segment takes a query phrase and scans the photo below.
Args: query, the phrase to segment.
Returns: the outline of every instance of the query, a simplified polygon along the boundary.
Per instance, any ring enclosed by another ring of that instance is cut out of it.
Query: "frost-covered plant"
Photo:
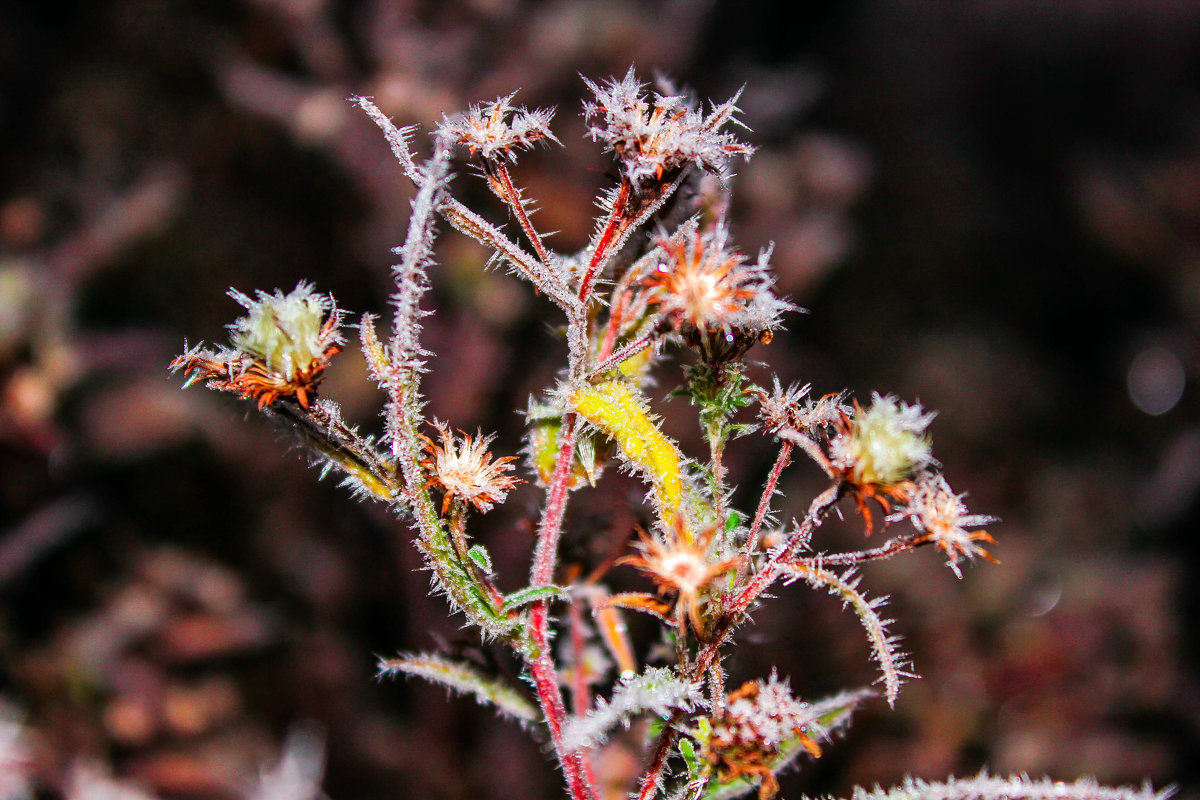
[[[410,144],[412,129],[398,128],[367,98],[354,99],[383,132],[404,173],[417,189],[405,241],[395,252],[392,334],[381,342],[371,314],[362,315],[357,330],[371,376],[386,394],[383,438],[377,441],[344,424],[336,401],[318,396],[323,372],[342,346],[342,312],[303,281],[291,294],[231,294],[248,312],[231,326],[232,347],[190,349],[173,362],[192,381],[239,395],[292,427],[328,469],[339,471],[357,494],[385,503],[410,524],[437,589],[486,642],[508,647],[523,663],[532,693],[440,653],[410,653],[380,662],[380,673],[420,676],[491,705],[520,724],[545,728],[572,800],[598,798],[591,760],[617,727],[648,716],[643,773],[632,789],[637,797],[722,798],[756,791],[764,800],[778,792],[777,773],[802,756],[819,757],[826,742],[874,692],[861,688],[818,701],[797,700],[788,682],[773,675],[732,690],[725,683],[730,644],[774,586],[799,581],[840,597],[865,627],[886,702],[893,704],[911,668],[879,610],[887,598],[869,599],[860,588],[862,565],[931,544],[943,551],[957,576],[963,559],[987,558],[986,516],[972,515],[938,471],[927,432],[934,415],[918,405],[876,394],[865,407],[838,392],[814,399],[807,387],[758,386],[748,377],[746,355],[757,343],[770,341],[791,304],[774,293],[769,250],[752,259],[734,245],[723,209],[732,163],[753,153],[734,133],[737,97],[706,110],[683,95],[649,92],[631,71],[621,79],[588,84],[588,136],[615,154],[617,183],[602,194],[594,234],[579,254],[556,253],[532,222],[532,208],[510,172],[524,150],[559,141],[550,130],[552,112],[514,107],[510,95],[442,119],[429,160],[419,162]],[[545,492],[528,581],[518,592],[502,593],[487,550],[468,533],[471,518],[504,502],[519,481],[510,455],[492,456],[490,435],[464,433],[424,415],[420,386],[428,355],[421,345],[421,324],[439,220],[486,245],[497,263],[526,280],[562,314],[566,366],[557,382],[528,404],[525,478]],[[646,482],[645,530],[633,531],[617,563],[632,565],[653,584],[651,592],[611,592],[600,569],[585,579],[560,569],[558,551],[570,495],[596,483],[611,460]],[[948,784],[913,782],[856,798],[1158,797],[1148,790],[1113,790],[982,776]],[[691,351],[680,392],[691,399],[709,452],[690,455],[662,432],[651,388],[666,350]],[[732,440],[757,431],[779,451],[752,510],[735,509],[723,454]],[[832,553],[813,542],[818,529],[843,497],[857,505],[869,535],[876,526],[872,506],[882,509],[881,525],[909,522],[912,527],[874,548]],[[799,452],[816,462],[830,481],[791,525],[780,525],[773,505],[781,475]],[[516,223],[519,240],[454,197],[449,184],[455,153],[471,161]],[[626,611],[645,612],[660,621],[658,648],[635,648],[620,617]]]

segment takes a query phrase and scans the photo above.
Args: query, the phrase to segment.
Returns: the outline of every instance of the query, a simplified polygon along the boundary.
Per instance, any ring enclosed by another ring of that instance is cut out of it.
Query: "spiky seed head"
[[[933,462],[931,446],[926,430],[935,414],[925,412],[919,404],[907,404],[890,396],[881,396],[875,393],[870,406],[864,409],[856,405],[854,416],[844,423],[841,431],[831,444],[832,461],[847,472],[848,480],[856,486],[892,486],[909,481],[921,470]]]
[[[487,448],[493,437],[478,433],[474,438],[460,431],[461,438],[457,437],[443,424],[434,422],[440,441],[436,442],[426,436],[421,436],[428,456],[420,464],[429,474],[429,484],[438,488],[444,493],[442,514],[447,512],[454,498],[469,503],[481,512],[487,512],[496,504],[504,501],[508,494],[521,480],[508,474],[513,468],[511,462],[517,459],[514,455],[493,459]]]
[[[228,294],[246,308],[248,313],[229,326],[233,347],[213,351],[200,347],[192,348],[172,361],[170,368],[183,371],[188,378],[187,385],[203,380],[209,388],[255,399],[262,408],[281,398],[293,398],[304,408],[308,408],[331,358],[340,351],[343,338],[339,331],[341,314],[330,297],[313,293],[311,284],[302,282],[287,296],[277,289],[271,296],[258,290],[256,300],[231,288]]]
[[[720,129],[727,123],[737,124],[737,95],[725,103],[714,107],[707,116],[689,104],[684,97],[659,94],[648,96],[643,92],[644,88],[631,67],[622,80],[611,79],[602,85],[584,79],[596,100],[585,104],[585,116],[588,121],[599,119],[589,130],[588,135],[616,153],[621,162],[623,177],[636,189],[646,182],[662,179],[664,174],[692,163],[709,172],[722,173],[731,159],[736,156],[750,157],[754,149]]]
[[[766,800],[778,793],[779,787],[774,770],[783,766],[781,762],[789,744],[797,743],[814,758],[820,757],[821,749],[816,740],[827,735],[817,722],[817,715],[811,704],[799,702],[793,697],[787,682],[772,674],[770,680],[749,682],[728,696],[725,705],[710,715],[711,733],[705,746],[705,755],[722,783],[732,782],[738,778],[758,778],[760,782],[759,799]]]
[[[721,577],[740,562],[740,557],[722,559],[713,555],[710,547],[715,529],[710,527],[694,538],[687,535],[682,520],[677,520],[675,534],[670,542],[663,543],[643,532],[638,547],[638,555],[625,557],[618,562],[632,565],[652,577],[661,595],[676,594],[675,608],[683,612],[698,637],[703,640],[706,630],[702,612],[705,591]]]
[[[551,141],[560,143],[550,130],[549,125],[554,113],[553,109],[539,109],[532,111],[511,105],[515,92],[505,97],[499,97],[493,102],[471,106],[467,112],[444,118],[439,131],[455,143],[467,146],[472,155],[479,154],[485,161],[516,160],[516,150],[529,149],[539,142]]]
[[[782,313],[792,308],[791,304],[774,296],[771,287],[772,282],[765,256],[755,263],[748,263],[744,254],[728,245],[728,231],[722,226],[703,234],[695,231],[685,238],[659,241],[663,256],[653,272],[641,283],[648,291],[646,303],[657,306],[676,330],[692,329],[702,332],[719,332],[729,335],[735,330],[748,332],[755,336],[776,327]]]
[[[290,381],[313,370],[314,366],[324,361],[331,347],[344,341],[337,329],[338,315],[329,297],[315,293],[311,284],[302,281],[286,296],[280,289],[269,295],[259,290],[256,300],[231,288],[229,295],[246,308],[248,313],[229,326],[234,347],[263,364],[268,372]]]
[[[997,520],[989,515],[971,515],[962,499],[964,495],[954,493],[943,476],[926,473],[919,481],[908,502],[907,507],[893,516],[893,521],[908,518],[917,530],[925,533],[948,556],[948,564],[958,577],[962,577],[958,562],[962,556],[971,561],[978,556],[994,561],[981,542],[994,543],[994,539],[985,531],[968,532],[965,528],[982,526]]]

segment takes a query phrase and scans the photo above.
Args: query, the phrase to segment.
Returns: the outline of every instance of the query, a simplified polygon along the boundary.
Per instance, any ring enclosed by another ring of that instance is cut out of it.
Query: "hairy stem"
[[[502,162],[489,165],[498,180],[502,191],[502,198],[512,211],[530,243],[533,247],[538,257],[547,270],[551,269],[550,257],[542,242],[541,237],[534,228],[521,200],[520,194],[513,184],[506,164]]]
[[[639,792],[636,796],[637,800],[651,800],[656,794],[662,783],[662,779],[671,750],[675,742],[676,732],[672,724],[668,722],[663,729],[655,743],[650,760],[639,784]]]
[[[739,566],[738,578],[739,584],[751,564],[751,559],[758,546],[761,533],[761,527],[770,508],[771,499],[777,490],[779,480],[783,471],[790,463],[792,446],[790,442],[784,441],[764,487],[755,515],[748,533],[744,551],[747,557]]]
[[[628,180],[622,180],[621,187],[613,202],[611,212],[592,253],[587,270],[581,283],[578,298],[581,302],[586,303],[590,297],[596,278],[613,242],[620,238],[620,234],[629,223],[626,213],[632,188]]]

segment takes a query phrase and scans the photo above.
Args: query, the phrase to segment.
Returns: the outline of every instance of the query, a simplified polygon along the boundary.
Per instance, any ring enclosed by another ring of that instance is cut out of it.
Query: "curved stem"
[[[789,441],[784,441],[766,483],[756,513],[748,533],[744,551],[746,557],[739,567],[739,582],[750,565],[750,560],[757,548],[761,532],[761,528],[770,507],[770,501],[777,489],[779,480],[784,469],[789,465],[791,458],[791,451],[793,446]]]

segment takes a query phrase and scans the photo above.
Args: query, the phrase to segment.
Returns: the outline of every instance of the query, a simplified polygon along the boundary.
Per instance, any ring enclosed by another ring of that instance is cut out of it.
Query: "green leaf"
[[[452,660],[436,654],[402,654],[395,658],[379,660],[379,676],[399,674],[418,676],[443,686],[455,693],[474,696],[480,704],[490,703],[503,715],[510,717],[523,724],[540,720],[540,713],[535,705],[520,691],[500,679],[485,675],[473,666]]]
[[[514,592],[506,596],[500,610],[502,614],[537,601],[555,599],[566,596],[570,592],[567,588],[555,585],[547,585],[548,586],[529,587]]]
[[[486,548],[480,544],[475,544],[469,548],[468,553],[469,559],[486,574],[491,575],[493,570],[491,558]]]

